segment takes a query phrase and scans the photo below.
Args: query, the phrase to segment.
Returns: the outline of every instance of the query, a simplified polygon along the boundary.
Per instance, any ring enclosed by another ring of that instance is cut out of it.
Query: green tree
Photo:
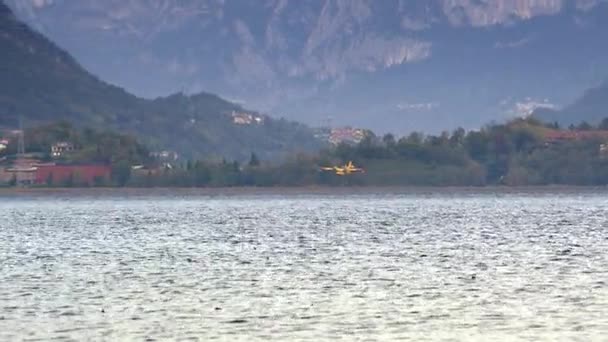
[[[201,162],[196,162],[194,168],[194,180],[195,186],[200,187],[205,186],[209,184],[211,180],[211,173],[209,168],[205,163]]]
[[[450,138],[450,143],[453,147],[455,146],[459,146],[463,144],[466,135],[466,131],[462,127],[458,127],[452,134]]]
[[[383,136],[382,140],[385,146],[389,148],[393,148],[396,144],[396,140],[394,135],[390,133],[388,133]]]
[[[49,173],[46,179],[46,185],[50,187],[51,185],[52,187],[54,183],[53,178],[53,173],[51,173],[53,172]]]
[[[526,129],[518,129],[511,133],[511,139],[516,151],[524,151],[528,152],[537,146],[540,142],[539,138],[533,131]]]
[[[112,180],[116,185],[120,187],[124,187],[129,181],[131,177],[131,164],[127,161],[120,161],[112,166],[111,175]]]
[[[423,140],[424,140],[424,136],[422,133],[418,132],[412,132],[406,139],[407,143],[419,145],[422,144]]]
[[[472,159],[480,161],[485,160],[487,157],[489,145],[489,140],[484,132],[475,132],[475,131],[468,134],[465,140],[465,146],[467,151]]]
[[[75,177],[74,173],[70,173],[68,177],[64,180],[63,185],[68,188],[74,187],[75,183]]]
[[[260,164],[260,162],[256,154],[252,152],[250,158],[248,165],[251,167],[258,167]]]
[[[593,129],[593,128],[588,122],[584,121],[583,121],[576,127],[577,129],[583,131],[587,131]]]
[[[100,176],[95,176],[93,180],[93,186],[96,187],[102,187],[106,185],[106,180],[105,178]]]

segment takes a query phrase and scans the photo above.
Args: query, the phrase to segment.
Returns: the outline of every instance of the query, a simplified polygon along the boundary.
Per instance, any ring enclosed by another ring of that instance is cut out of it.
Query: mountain
[[[66,52],[16,18],[10,9],[0,2],[0,115],[0,125],[7,127],[16,127],[20,115],[28,125],[51,121],[66,120],[78,125],[99,128],[111,128],[140,136],[154,148],[176,150],[189,156],[211,156],[244,159],[254,152],[264,159],[276,158],[295,151],[316,149],[319,144],[308,127],[284,120],[277,120],[244,109],[240,106],[208,93],[200,93],[188,96],[180,94],[150,100],[139,98],[118,87],[105,83],[85,70]]]
[[[472,128],[486,122],[529,113],[538,106],[557,107],[573,101],[582,91],[608,76],[608,47],[603,38],[608,29],[608,1],[601,0],[256,0],[8,0],[19,16],[63,46],[94,73],[141,96],[149,98],[183,90],[191,93],[203,89],[222,94],[244,105],[316,125],[332,116],[334,124],[350,124],[400,134],[416,129],[435,131],[461,126]]]
[[[562,125],[579,124],[584,121],[593,124],[597,124],[604,119],[608,117],[608,80],[599,86],[588,90],[577,100],[561,109],[539,109],[534,112],[534,116],[546,122],[557,122]]]

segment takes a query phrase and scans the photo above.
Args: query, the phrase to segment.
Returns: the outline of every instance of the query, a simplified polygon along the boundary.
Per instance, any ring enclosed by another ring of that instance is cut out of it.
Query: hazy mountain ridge
[[[475,125],[516,109],[519,102],[557,101],[561,105],[592,81],[588,67],[579,62],[608,54],[588,51],[602,24],[588,21],[599,13],[607,19],[605,0],[502,0],[498,1],[462,0],[417,1],[323,0],[300,1],[268,0],[254,2],[234,0],[157,0],[99,1],[89,0],[10,0],[21,16],[59,41],[96,73],[141,95],[156,96],[182,89],[192,92],[209,89],[251,106],[316,123],[327,115],[334,116],[339,123],[352,123],[382,130],[389,128],[400,131],[432,127],[437,123]],[[551,26],[558,21],[569,27],[568,35],[582,38],[562,41],[566,50],[583,49],[578,59],[545,53],[547,43],[564,34]],[[512,69],[520,51],[524,56],[530,51],[549,58],[534,70]],[[533,81],[552,77],[564,79],[564,86],[544,89]],[[460,68],[468,63],[480,65],[469,75],[460,75]],[[595,75],[608,70],[608,63],[598,62]],[[364,89],[372,84],[387,91],[371,96],[377,89]],[[506,86],[493,84],[495,79],[507,79]],[[388,126],[380,123],[391,120],[399,123]],[[487,97],[475,96],[478,92],[490,92]],[[563,69],[566,63],[572,66],[572,72]],[[410,108],[405,118],[401,108]],[[407,106],[426,103],[434,106]],[[506,109],[499,104],[507,101]]]
[[[318,79],[336,79],[349,70],[375,70],[427,58],[431,53],[431,42],[409,36],[412,32],[428,30],[441,25],[481,27],[502,24],[558,13],[565,5],[565,0],[476,1],[470,0],[447,0],[426,2],[412,1],[375,2],[368,0],[335,0],[303,1],[269,0],[251,3],[236,0],[228,1],[220,0],[194,1],[163,0],[149,1],[139,0],[98,2],[94,0],[73,1],[69,0],[13,0],[16,7],[44,31],[51,30],[52,23],[39,18],[54,11],[71,20],[63,21],[66,27],[77,27],[85,30],[109,32],[146,43],[162,38],[163,33],[184,30],[206,34],[219,33],[237,41],[237,52],[232,51],[234,68],[241,72],[251,66],[265,67],[269,70],[253,81],[270,81],[280,73],[290,76],[312,76]],[[175,60],[168,63],[168,69],[175,72],[182,67],[188,74],[188,63]],[[601,0],[576,0],[577,7],[589,10]],[[295,32],[301,37],[289,36]],[[221,51],[224,46],[214,46]],[[391,14],[388,20],[384,14]]]
[[[0,69],[0,126],[16,127],[19,116],[23,117],[27,125],[60,120],[67,120],[79,126],[88,126],[98,128],[107,127],[138,135],[155,148],[176,150],[181,153],[192,156],[209,156],[246,159],[252,151],[265,159],[278,157],[295,151],[315,149],[320,143],[314,138],[311,129],[299,124],[270,118],[244,109],[240,106],[208,93],[199,93],[191,96],[177,95],[149,100],[138,98],[117,87],[107,84],[88,73],[67,53],[38,33],[34,32],[15,18],[9,9],[0,2],[0,55],[2,62]],[[255,115],[261,120],[248,125],[236,125],[232,112]]]
[[[604,83],[596,87],[588,89],[579,99],[561,109],[547,109],[543,108],[534,112],[535,116],[546,122],[556,122],[562,125],[580,124],[581,122],[585,121],[591,124],[597,124],[602,120],[608,117],[608,81],[605,81]]]

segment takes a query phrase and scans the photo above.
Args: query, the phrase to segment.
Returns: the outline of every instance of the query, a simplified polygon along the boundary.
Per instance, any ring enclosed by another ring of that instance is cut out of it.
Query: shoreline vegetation
[[[342,143],[314,154],[294,154],[280,162],[260,160],[253,150],[248,161],[230,161],[223,159],[192,160],[174,157],[164,158],[152,153],[133,136],[109,132],[77,128],[66,122],[44,125],[25,130],[27,150],[31,155],[32,169],[47,162],[56,166],[40,166],[47,172],[34,178],[31,188],[161,188],[239,188],[244,189],[331,188],[446,187],[492,187],[601,186],[608,185],[608,118],[596,126],[585,123],[563,129],[557,124],[545,124],[533,118],[520,118],[501,124],[490,124],[480,129],[468,132],[461,128],[438,135],[426,135],[416,132],[399,139],[390,134],[379,137],[370,132],[357,144]],[[367,172],[344,176],[321,170],[322,166],[342,165],[350,160]],[[10,143],[0,157],[4,159],[5,171],[21,161],[15,143]],[[108,172],[104,177],[81,175],[79,170],[86,170],[82,165],[103,165]],[[71,147],[59,156],[50,154],[58,143]],[[16,177],[6,180],[4,186],[19,186]],[[74,166],[73,173],[66,173],[70,166]]]

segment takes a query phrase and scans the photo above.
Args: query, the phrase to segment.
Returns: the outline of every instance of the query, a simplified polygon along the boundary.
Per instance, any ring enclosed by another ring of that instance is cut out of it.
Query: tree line
[[[478,130],[466,131],[462,128],[436,135],[427,135],[417,132],[398,138],[391,134],[380,136],[370,134],[358,144],[342,144],[322,150],[315,154],[299,154],[291,156],[278,163],[261,160],[252,152],[248,162],[209,159],[165,162],[150,157],[145,147],[129,136],[89,131],[75,132],[70,129],[60,129],[49,136],[47,126],[38,137],[71,139],[81,146],[78,152],[66,158],[106,162],[112,166],[112,185],[136,187],[183,187],[298,186],[468,186],[502,185],[513,186],[562,184],[569,185],[608,185],[608,146],[608,118],[595,127],[586,123],[563,130],[558,125],[541,123],[531,117],[498,124],[490,124]],[[367,173],[344,176],[320,170],[321,166],[340,165],[350,161],[363,168]],[[607,133],[556,141],[547,138],[550,132],[587,131],[591,129]],[[30,144],[46,145],[43,138],[36,138]]]
[[[461,128],[437,135],[425,135],[417,131],[399,139],[392,135],[376,136],[371,134],[358,144],[343,144],[321,151],[317,154],[304,154],[293,156],[278,164],[261,162],[254,153],[248,163],[242,165],[236,162],[191,161],[172,169],[164,169],[160,172],[139,173],[132,178],[129,185],[136,186],[200,187],[213,186],[353,186],[470,186],[503,185],[511,186],[563,184],[568,185],[608,185],[608,151],[601,148],[608,140],[601,135],[571,140],[553,141],[547,138],[549,132],[565,132],[558,125],[542,123],[532,118],[514,120],[501,124],[490,124],[479,130],[467,131]],[[321,166],[340,165],[350,160],[368,171],[364,174],[355,174],[348,176],[339,176],[331,172],[320,171]],[[608,130],[608,119],[595,126],[586,123],[568,128],[573,131]]]

